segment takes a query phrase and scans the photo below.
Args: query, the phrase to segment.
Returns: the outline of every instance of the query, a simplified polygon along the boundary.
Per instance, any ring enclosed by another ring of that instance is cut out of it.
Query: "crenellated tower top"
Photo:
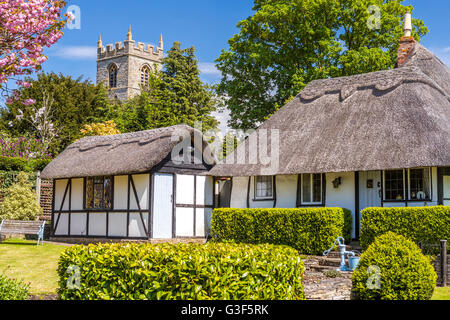
[[[161,62],[163,55],[163,42],[162,33],[160,36],[159,44],[157,48],[153,45],[140,42],[136,44],[132,37],[131,25],[130,24],[126,39],[122,45],[122,42],[118,42],[104,46],[100,34],[97,46],[97,60],[108,59],[124,55],[136,55],[157,62]]]

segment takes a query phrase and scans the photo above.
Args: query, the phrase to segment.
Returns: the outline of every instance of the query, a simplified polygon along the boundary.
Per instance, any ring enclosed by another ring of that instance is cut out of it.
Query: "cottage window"
[[[415,168],[417,169],[397,170],[388,170],[384,171],[384,201],[393,201],[398,200],[402,201],[409,200],[431,200],[431,179],[430,168]]]
[[[86,179],[86,209],[112,209],[112,179],[109,177],[91,177]]]
[[[110,88],[114,88],[117,87],[117,66],[115,65],[111,65],[109,69],[109,86]]]
[[[273,177],[271,176],[258,176],[256,177],[255,178],[255,199],[272,199],[273,197]]]
[[[322,179],[322,174],[301,174],[301,205],[315,205],[322,204],[322,194],[323,190]]]

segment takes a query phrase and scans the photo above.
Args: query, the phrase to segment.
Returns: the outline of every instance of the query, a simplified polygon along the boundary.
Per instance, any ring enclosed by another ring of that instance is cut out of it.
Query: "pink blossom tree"
[[[21,80],[22,76],[31,74],[41,69],[41,64],[48,59],[43,53],[43,47],[49,47],[57,42],[63,35],[63,29],[67,20],[74,19],[70,13],[62,17],[61,12],[66,3],[62,0],[0,0],[0,91],[3,97],[9,97],[7,103],[19,98],[17,90],[8,90],[7,83],[11,80],[16,81],[16,85],[27,87],[31,84]],[[34,100],[24,101],[25,106],[34,103]]]

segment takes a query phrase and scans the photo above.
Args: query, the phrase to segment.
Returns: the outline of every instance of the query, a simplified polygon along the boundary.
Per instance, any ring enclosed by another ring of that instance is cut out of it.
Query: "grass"
[[[436,287],[433,295],[432,300],[450,300],[450,287]]]
[[[4,272],[5,275],[11,278],[21,279],[25,282],[30,284],[30,294],[35,295],[41,295],[56,294],[58,277],[56,271],[60,253],[68,246],[45,243],[36,247],[36,241],[31,241],[15,239],[10,239],[0,243],[0,272]]]

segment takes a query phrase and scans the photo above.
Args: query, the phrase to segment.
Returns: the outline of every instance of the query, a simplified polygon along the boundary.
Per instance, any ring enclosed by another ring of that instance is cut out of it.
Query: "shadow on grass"
[[[13,245],[30,246],[37,246],[36,241],[35,243],[31,242],[27,242],[19,240],[13,240],[11,241],[8,240],[0,242],[0,246],[9,245]],[[41,244],[38,245],[41,246]]]

